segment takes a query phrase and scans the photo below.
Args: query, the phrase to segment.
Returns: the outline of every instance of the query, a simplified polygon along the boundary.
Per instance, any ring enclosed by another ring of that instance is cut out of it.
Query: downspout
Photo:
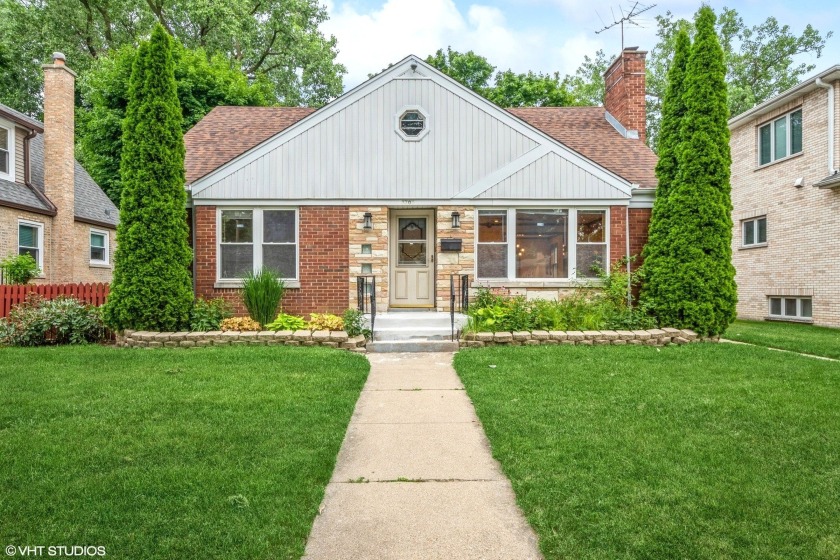
[[[833,84],[827,84],[818,77],[815,81],[816,85],[827,90],[828,98],[828,159],[829,177],[837,172],[834,166],[834,137],[835,115],[835,111],[834,88]]]
[[[24,172],[24,182],[27,187],[34,190],[31,182],[30,159],[30,141],[37,136],[37,132],[34,130],[30,130],[24,138],[23,144]]]
[[[626,243],[625,252],[627,275],[627,302],[628,308],[632,307],[632,292],[631,273],[630,250],[630,241],[629,212],[630,208],[629,205],[625,208],[625,239]]]

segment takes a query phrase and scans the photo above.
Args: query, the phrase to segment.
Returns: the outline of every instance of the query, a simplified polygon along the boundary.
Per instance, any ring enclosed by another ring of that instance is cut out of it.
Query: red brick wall
[[[633,264],[633,270],[641,264],[641,254],[648,237],[648,228],[651,215],[651,209],[643,208],[629,208],[621,206],[612,206],[610,210],[610,263],[614,263],[624,257],[626,253],[626,229],[627,219],[629,214],[630,244],[630,256],[638,255]]]
[[[349,307],[349,296],[347,286],[349,275],[349,208],[345,207],[304,206],[299,209],[300,288],[287,288],[282,303],[283,312],[308,316],[311,312],[340,314]],[[242,302],[240,289],[218,289],[213,287],[216,281],[216,206],[199,206],[194,208],[196,295],[208,298],[223,297],[233,305],[237,315],[246,315]]]
[[[646,108],[645,103],[645,51],[631,50],[625,50],[613,63],[605,74],[605,98],[604,105],[607,111],[615,117],[626,129],[638,131],[641,142],[645,141]]]

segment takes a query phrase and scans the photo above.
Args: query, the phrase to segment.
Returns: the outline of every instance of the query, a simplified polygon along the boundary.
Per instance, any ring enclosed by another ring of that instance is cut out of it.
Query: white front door
[[[434,307],[434,253],[435,249],[434,230],[434,210],[392,210],[391,215],[390,235],[391,241],[391,280],[390,303],[391,307]]]

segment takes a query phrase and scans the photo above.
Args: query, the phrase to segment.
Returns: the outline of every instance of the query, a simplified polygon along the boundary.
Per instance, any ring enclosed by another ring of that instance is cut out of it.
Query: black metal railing
[[[363,314],[370,314],[370,323],[371,337],[373,333],[376,313],[376,283],[375,276],[370,275],[366,276],[357,276],[357,309]]]
[[[450,274],[450,308],[451,330],[451,341],[456,340],[457,333],[455,326],[455,316],[456,312],[467,313],[469,306],[469,275],[462,275]]]

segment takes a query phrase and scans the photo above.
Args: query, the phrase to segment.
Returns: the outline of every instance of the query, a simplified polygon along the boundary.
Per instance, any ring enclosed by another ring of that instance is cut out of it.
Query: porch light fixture
[[[456,211],[455,211],[451,213],[452,223],[452,228],[460,228],[460,213]]]
[[[369,211],[364,214],[364,220],[363,225],[364,229],[372,229],[372,215]]]

